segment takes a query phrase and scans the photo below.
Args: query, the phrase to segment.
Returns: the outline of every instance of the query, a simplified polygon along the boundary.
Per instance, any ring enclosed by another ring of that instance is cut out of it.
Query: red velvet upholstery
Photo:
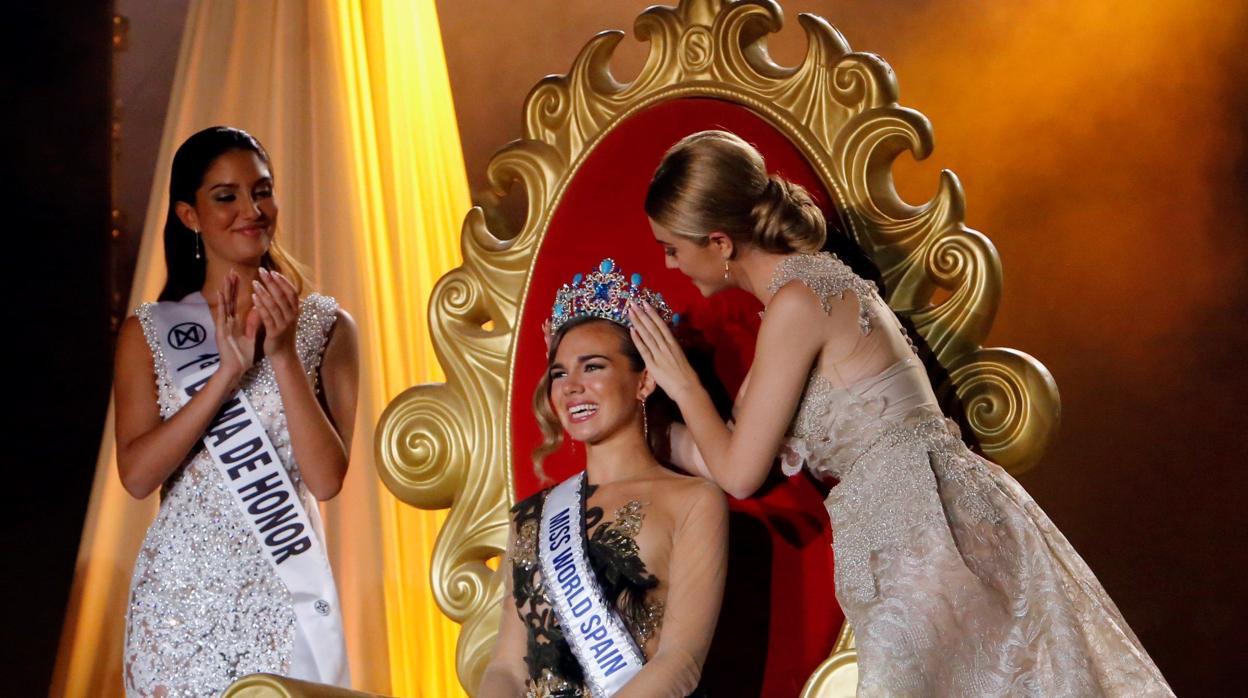
[[[613,257],[626,273],[642,272],[647,286],[662,292],[674,309],[715,348],[714,365],[730,396],[735,394],[752,359],[759,307],[755,299],[738,291],[704,299],[679,272],[665,270],[662,249],[653,241],[642,206],[646,187],[664,151],[684,135],[708,128],[729,129],[759,147],[771,169],[807,187],[827,210],[830,198],[799,151],[779,132],[744,107],[711,99],[683,99],[660,104],[634,115],[604,138],[579,168],[554,215],[538,255],[519,330],[512,398],[514,463],[517,501],[543,487],[532,470],[530,452],[540,441],[530,402],[544,367],[544,345],[540,329],[551,308],[554,291],[576,272],[588,272],[604,257]],[[844,619],[833,594],[831,538],[819,488],[805,476],[786,479],[776,474],[760,496],[732,503],[730,564],[727,594],[705,678],[712,695],[795,696],[816,666],[829,655]],[[546,472],[556,482],[584,467],[579,446],[569,444],[545,461]]]

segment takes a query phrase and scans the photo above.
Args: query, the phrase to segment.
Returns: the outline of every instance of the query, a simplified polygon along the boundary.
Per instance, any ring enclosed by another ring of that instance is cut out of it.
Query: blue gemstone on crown
[[[630,328],[629,306],[634,303],[646,303],[655,308],[666,322],[673,322],[674,315],[660,293],[641,287],[642,276],[636,272],[627,278],[617,270],[614,260],[608,258],[601,261],[596,270],[587,275],[579,273],[573,276],[571,284],[565,284],[557,291],[550,321],[551,331],[557,331],[562,325],[576,318],[593,317],[608,320]]]

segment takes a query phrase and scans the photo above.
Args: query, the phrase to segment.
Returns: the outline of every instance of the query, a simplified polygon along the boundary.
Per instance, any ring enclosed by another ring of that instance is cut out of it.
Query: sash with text
[[[289,676],[342,686],[349,686],[342,619],[332,572],[320,538],[319,514],[314,503],[306,509],[257,414],[241,389],[224,403],[203,437],[203,444],[218,468],[240,514],[254,534],[263,555],[290,592],[297,625]],[[152,318],[161,343],[164,361],[184,406],[208,381],[220,365],[211,309],[197,292],[178,302],[160,302],[153,307]]]
[[[584,519],[584,473],[582,473],[555,486],[546,497],[542,514],[538,548],[545,590],[557,615],[565,638],[580,664],[594,698],[606,698],[618,692],[645,665],[644,657],[613,606],[605,599],[589,564]]]

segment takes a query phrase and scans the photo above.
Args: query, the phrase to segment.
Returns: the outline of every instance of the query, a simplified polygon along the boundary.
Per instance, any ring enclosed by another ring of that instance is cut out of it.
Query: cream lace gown
[[[1000,467],[970,452],[953,423],[942,416],[922,364],[910,354],[876,375],[854,376],[854,363],[889,349],[878,333],[903,331],[873,287],[830,254],[794,256],[782,262],[771,285],[773,292],[791,281],[807,285],[827,303],[850,292],[859,299],[861,339],[843,366],[837,383],[813,373],[780,458],[786,473],[794,474],[804,466],[819,478],[838,480],[825,502],[833,528],[837,597],[857,634],[860,696],[1171,696],[1168,685],[1087,565],[1022,487]]]
[[[164,487],[160,508],[137,557],[131,583],[124,652],[124,683],[129,696],[219,696],[232,681],[251,672],[288,674],[296,632],[290,593],[264,557],[254,536],[209,454],[198,446]],[[244,376],[243,390],[259,416],[310,516],[317,511],[294,461],[285,415],[272,367],[266,358]],[[314,294],[302,300],[296,333],[297,351],[309,378],[315,383],[324,346],[336,315],[337,303],[330,297]],[[181,405],[159,352],[160,347],[151,316],[151,303],[136,311],[154,357],[162,419],[169,419]]]

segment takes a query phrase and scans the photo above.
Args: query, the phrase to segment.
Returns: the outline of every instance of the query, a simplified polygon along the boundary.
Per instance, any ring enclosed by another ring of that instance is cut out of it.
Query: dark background
[[[37,696],[47,692],[106,412],[111,378],[112,334],[110,324],[110,88],[112,64],[111,2],[78,2],[70,12],[58,3],[11,3],[4,8],[2,96],[6,123],[6,208],[15,215],[4,225],[7,242],[3,291],[10,320],[4,331],[8,369],[0,471],[6,479],[3,576],[4,596],[3,687],[6,696]]]
[[[993,238],[1003,259],[1006,289],[990,343],[1025,350],[1047,363],[1063,392],[1063,427],[1043,463],[1019,478],[1088,561],[1179,695],[1230,695],[1241,684],[1246,560],[1243,458],[1248,419],[1239,403],[1247,394],[1248,228],[1248,68],[1240,52],[1248,33],[1243,7],[1215,1],[1149,4],[1087,0],[826,2],[785,2],[787,24],[771,46],[780,63],[797,63],[805,47],[794,13],[813,10],[836,24],[855,47],[884,55],[899,76],[902,102],[932,119],[938,148],[928,162],[899,162],[898,187],[911,202],[930,198],[939,168],[955,170],[967,191],[968,223]],[[125,303],[186,3],[116,2],[136,39],[118,53],[111,48],[113,3],[82,1],[71,8],[25,4],[5,8],[3,90],[9,137],[9,253],[4,255],[10,367],[2,462],[12,494],[6,512],[4,591],[12,611],[4,621],[5,687],[11,695],[39,695],[47,690],[107,405],[114,319]],[[603,28],[629,29],[646,2],[437,0],[470,184],[484,191],[484,166],[493,150],[520,134],[522,96],[544,74],[565,72],[584,41]],[[626,80],[644,58],[645,46],[629,38],[617,50],[617,75]],[[115,164],[111,152],[114,105],[120,118]],[[109,211],[121,208],[115,236]]]

